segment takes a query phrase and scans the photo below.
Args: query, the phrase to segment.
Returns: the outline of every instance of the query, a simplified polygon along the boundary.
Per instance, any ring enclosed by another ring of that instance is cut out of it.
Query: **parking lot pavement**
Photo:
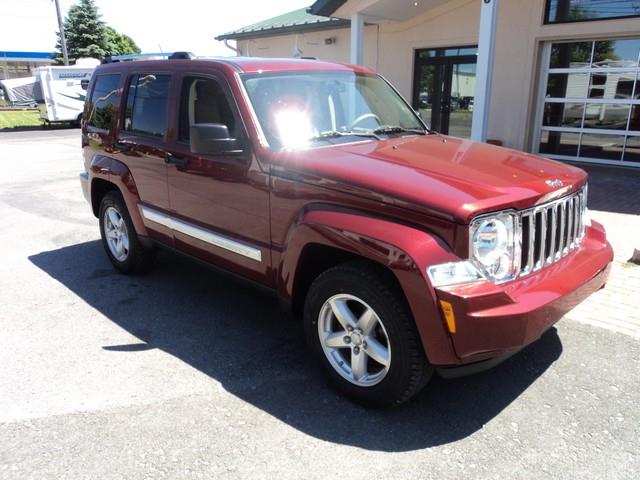
[[[0,451],[0,479],[271,478],[383,478],[636,479],[640,468],[640,341],[636,338],[564,318],[536,343],[490,372],[454,381],[434,380],[428,389],[404,407],[389,411],[368,410],[350,403],[329,389],[307,360],[299,325],[283,316],[272,297],[232,278],[170,253],[162,253],[154,271],[146,276],[126,277],[113,273],[100,244],[97,224],[82,196],[77,175],[81,168],[78,130],[0,134]]]
[[[635,249],[640,249],[640,177],[640,171],[628,169],[619,169],[593,165],[583,165],[590,175],[589,196],[588,200],[591,217],[606,226],[607,236],[614,250],[614,259],[609,280],[605,289],[598,291],[567,315],[571,318],[589,324],[634,336],[640,339],[640,266],[629,262]]]

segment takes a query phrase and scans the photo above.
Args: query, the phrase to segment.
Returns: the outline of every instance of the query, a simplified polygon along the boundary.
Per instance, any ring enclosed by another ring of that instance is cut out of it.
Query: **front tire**
[[[103,245],[108,257],[115,268],[122,273],[129,274],[144,272],[151,267],[155,258],[155,249],[144,247],[140,242],[121,194],[117,191],[110,191],[103,197],[100,204],[99,215],[100,231]]]
[[[315,357],[321,364],[330,382],[345,395],[363,404],[380,407],[400,405],[421,390],[431,377],[433,371],[424,354],[413,318],[400,289],[383,270],[363,261],[354,261],[332,268],[319,275],[310,287],[305,303],[304,315],[305,333],[309,346]]]

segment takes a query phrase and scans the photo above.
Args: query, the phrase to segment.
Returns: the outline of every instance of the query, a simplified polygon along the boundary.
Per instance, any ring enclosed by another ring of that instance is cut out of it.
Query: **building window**
[[[545,16],[545,23],[549,24],[554,23],[563,23],[632,17],[640,16],[640,0],[547,0]]]
[[[640,153],[638,149],[640,142],[640,38],[551,43],[546,46],[548,62],[545,72],[546,87],[541,118],[538,152],[549,157],[567,160],[578,160],[608,163],[616,162],[640,167]]]

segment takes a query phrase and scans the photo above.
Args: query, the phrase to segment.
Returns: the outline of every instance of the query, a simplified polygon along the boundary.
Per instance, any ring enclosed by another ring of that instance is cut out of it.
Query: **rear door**
[[[137,72],[133,71],[126,82],[126,101],[115,146],[117,154],[115,157],[125,163],[131,172],[141,200],[140,207],[144,223],[152,237],[167,244],[173,244],[173,235],[169,223],[164,221],[162,216],[170,210],[167,183],[167,167],[165,161],[167,150],[168,119],[170,114],[172,83],[173,79],[171,74],[162,72],[144,71]]]
[[[215,123],[227,125],[231,138],[246,138],[246,132],[229,87],[222,75],[196,75],[184,74],[178,90],[177,139],[170,152],[172,162],[168,167],[169,194],[171,209],[177,220],[174,226],[175,246],[199,257],[261,282],[266,282],[270,266],[269,191],[269,176],[261,168],[248,147],[245,154],[198,155],[190,152],[190,127],[196,123]]]

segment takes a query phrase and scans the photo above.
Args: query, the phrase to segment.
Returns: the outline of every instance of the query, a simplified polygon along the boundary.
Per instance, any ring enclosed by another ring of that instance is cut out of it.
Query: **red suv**
[[[178,250],[271,288],[303,323],[310,348],[335,386],[354,399],[373,405],[397,405],[410,398],[426,384],[434,371],[449,377],[475,372],[495,364],[535,340],[580,301],[605,284],[613,254],[602,226],[587,218],[587,175],[581,169],[521,152],[441,135],[429,130],[415,112],[390,84],[369,69],[310,60],[245,58],[197,59],[188,54],[175,54],[167,60],[106,62],[96,69],[89,86],[82,131],[85,172],[81,174],[83,191],[99,221],[106,254],[119,272],[137,273],[150,267],[157,245]]]

